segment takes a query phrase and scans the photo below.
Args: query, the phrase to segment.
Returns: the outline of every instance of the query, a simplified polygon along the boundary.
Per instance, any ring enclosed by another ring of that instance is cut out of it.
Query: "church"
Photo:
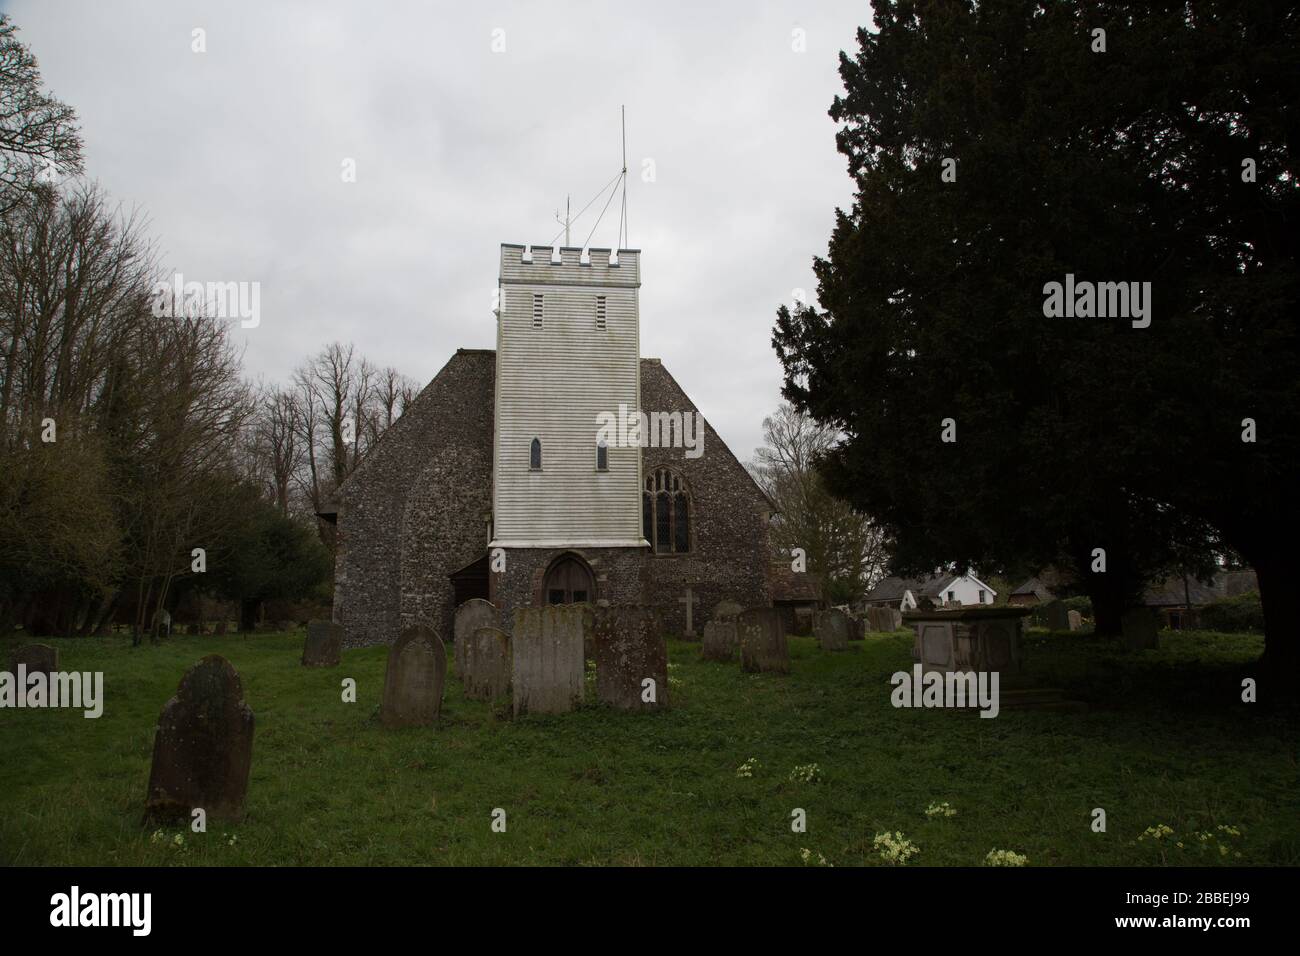
[[[333,619],[345,628],[348,647],[392,643],[402,628],[422,621],[450,642],[454,607],[474,597],[489,600],[500,609],[503,629],[510,630],[514,608],[562,603],[647,604],[658,609],[667,635],[697,634],[722,600],[749,606],[771,605],[769,527],[772,504],[659,360],[639,357],[640,251],[503,244],[500,249],[496,350],[458,349],[340,488],[326,518],[338,525]]]

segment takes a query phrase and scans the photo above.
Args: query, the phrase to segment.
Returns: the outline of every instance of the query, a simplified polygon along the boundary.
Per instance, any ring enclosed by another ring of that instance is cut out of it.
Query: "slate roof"
[[[1035,576],[1027,580],[1011,592],[1012,596],[1032,595],[1045,602],[1053,599],[1053,593],[1039,577]]]
[[[769,571],[769,587],[773,602],[806,603],[820,603],[823,599],[823,589],[820,577],[812,572],[794,572],[787,561],[779,561],[772,564]]]
[[[1173,576],[1148,586],[1143,595],[1143,604],[1149,607],[1179,607],[1187,605],[1189,599],[1192,607],[1203,606],[1229,596],[1235,596],[1257,588],[1257,580],[1254,571],[1236,571],[1217,573],[1209,586],[1189,575],[1186,579],[1186,587],[1182,575]]]
[[[955,572],[931,577],[906,578],[895,576],[886,577],[875,585],[864,597],[867,602],[901,600],[906,590],[911,590],[914,596],[939,597],[946,586],[953,580],[961,576]]]

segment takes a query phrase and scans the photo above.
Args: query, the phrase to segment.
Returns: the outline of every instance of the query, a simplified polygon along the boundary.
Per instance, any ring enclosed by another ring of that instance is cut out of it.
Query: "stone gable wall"
[[[340,491],[334,620],[346,628],[345,647],[393,643],[402,629],[422,622],[434,627],[445,642],[452,639],[453,592],[448,575],[483,555],[488,545],[485,517],[491,513],[495,355],[489,351],[461,351],[439,372]],[[616,604],[650,604],[658,610],[668,634],[685,632],[685,608],[679,600],[689,585],[695,595],[694,624],[698,636],[719,601],[732,600],[746,607],[770,604],[766,571],[770,558],[765,512],[771,507],[743,467],[706,422],[703,457],[687,459],[682,448],[646,448],[643,452],[643,475],[666,465],[685,478],[691,500],[692,551],[681,555],[650,555],[647,549],[572,549],[590,564],[596,579],[595,600]],[[505,574],[491,576],[492,600],[501,610],[501,628],[511,630],[513,608],[544,603],[541,587],[545,569],[567,549],[509,549]],[[641,360],[642,407],[647,411],[699,411],[658,360]]]
[[[458,351],[392,427],[340,491],[335,579],[334,620],[346,628],[345,647],[394,643],[401,629],[423,620],[449,641],[453,591],[447,575],[483,555],[487,544],[485,516],[490,514],[495,356],[491,351]]]
[[[685,629],[685,606],[679,601],[688,585],[699,599],[692,614],[697,637],[719,601],[732,599],[744,607],[769,605],[770,599],[766,570],[771,559],[767,523],[763,513],[772,507],[746,471],[706,420],[702,457],[688,459],[683,448],[644,448],[643,453],[643,476],[650,476],[657,467],[670,467],[686,479],[691,503],[691,551],[683,555],[647,555],[644,601],[659,608],[669,634],[682,634]],[[642,359],[641,404],[645,412],[700,411],[659,361]]]

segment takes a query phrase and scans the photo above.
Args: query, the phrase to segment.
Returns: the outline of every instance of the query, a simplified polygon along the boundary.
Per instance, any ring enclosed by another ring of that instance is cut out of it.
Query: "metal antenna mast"
[[[622,205],[620,223],[620,230],[621,248],[627,248],[627,173],[625,105],[621,105],[622,157],[622,184],[623,188],[622,195]]]
[[[566,194],[566,210],[564,218],[561,219],[557,210],[555,216],[555,220],[564,226],[565,246],[571,247],[570,234],[570,228],[572,221],[570,214],[570,196]]]

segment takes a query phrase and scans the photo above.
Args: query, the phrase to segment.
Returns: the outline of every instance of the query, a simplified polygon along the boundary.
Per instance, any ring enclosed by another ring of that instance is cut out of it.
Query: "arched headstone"
[[[440,712],[446,672],[446,658],[444,645],[433,629],[421,624],[405,629],[389,650],[381,714],[383,722],[387,727],[426,726],[436,723]]]
[[[58,649],[42,644],[28,644],[15,648],[12,652],[10,658],[10,672],[17,681],[19,665],[25,665],[26,674],[32,674],[40,672],[52,675],[58,671]]]
[[[823,650],[847,650],[852,621],[841,609],[831,608],[823,611],[819,610],[814,613],[814,634]]]
[[[720,621],[715,620],[705,626],[703,636],[702,658],[709,661],[728,662],[733,659],[737,642],[737,625],[733,619]]]
[[[466,601],[457,607],[454,613],[453,636],[455,665],[457,674],[463,681],[466,668],[465,655],[471,638],[478,629],[485,627],[499,627],[501,623],[498,607],[485,600],[474,598]]]
[[[251,763],[254,716],[244,699],[242,681],[233,666],[220,655],[209,655],[188,670],[181,680],[176,695],[165,704],[157,723],[144,822],[189,823],[194,808],[203,808],[208,819],[242,819]]]
[[[493,701],[503,698],[509,693],[512,669],[510,636],[496,627],[480,627],[465,641],[462,680],[466,698]]]

